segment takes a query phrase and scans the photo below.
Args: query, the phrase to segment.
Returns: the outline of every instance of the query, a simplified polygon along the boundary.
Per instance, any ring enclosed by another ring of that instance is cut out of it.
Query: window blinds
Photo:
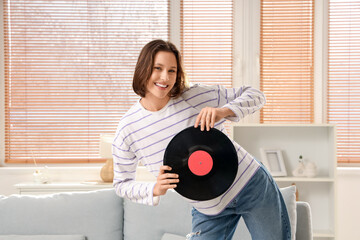
[[[262,110],[260,116],[261,123],[269,123],[276,122],[288,123],[292,122],[301,123],[312,123],[314,118],[313,87],[313,54],[314,22],[314,4],[313,0],[296,0],[292,1],[282,0],[261,0],[261,12],[260,55],[260,85],[267,98],[267,103]]]
[[[34,157],[38,163],[71,163],[97,162],[102,160],[99,155],[99,134],[114,134],[119,120],[137,98],[131,89],[132,76],[139,52],[144,45],[151,40],[159,38],[167,40],[169,36],[169,5],[167,0],[128,1],[124,0],[105,0],[101,1],[89,0],[73,0],[35,1],[13,0],[3,1],[5,38],[5,150],[6,163],[23,163],[32,162]]]
[[[329,14],[328,75],[328,97],[327,102],[328,112],[328,122],[337,124],[337,146],[338,162],[343,163],[360,163],[360,16],[360,2],[352,0],[343,1],[337,0],[329,0]]]
[[[232,87],[232,64],[233,32],[233,0],[218,1],[190,0],[181,0],[181,44],[184,63],[188,78],[192,83],[219,84],[228,87]]]

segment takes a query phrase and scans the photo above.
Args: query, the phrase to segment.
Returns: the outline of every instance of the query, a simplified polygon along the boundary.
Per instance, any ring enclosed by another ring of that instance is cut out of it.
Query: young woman
[[[160,196],[166,194],[167,190],[175,188],[179,181],[177,173],[167,173],[172,169],[162,164],[165,150],[169,142],[178,133],[189,126],[199,127],[202,131],[216,128],[226,134],[223,124],[226,119],[237,121],[258,110],[265,104],[265,96],[260,91],[248,86],[228,89],[221,86],[187,85],[180,53],[172,43],[161,40],[154,40],[145,45],[140,53],[133,77],[133,89],[140,97],[139,101],[123,116],[119,123],[113,145],[114,167],[114,186],[118,195],[139,203],[154,205],[158,205]],[[255,160],[249,153],[235,142],[233,143],[238,155],[238,170],[235,180],[226,192],[214,199],[203,201],[194,201],[187,199],[193,206],[192,233],[188,234],[188,239],[204,239],[209,240],[230,239],[233,235],[240,217],[243,217],[253,239],[270,240],[290,239],[290,226],[286,207],[276,184],[272,178],[260,163]],[[139,160],[158,180],[154,183],[135,182],[135,174]]]

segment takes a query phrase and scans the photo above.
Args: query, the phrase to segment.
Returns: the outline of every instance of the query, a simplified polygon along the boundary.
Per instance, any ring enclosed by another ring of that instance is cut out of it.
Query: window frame
[[[3,17],[3,1],[1,1],[0,4],[0,16],[1,20],[0,31],[1,32],[0,41],[1,46],[0,47],[0,75],[1,73],[0,82],[0,166],[4,166],[5,164],[5,84],[4,77],[5,73],[4,68],[4,37],[3,32],[4,34]]]
[[[233,64],[233,86],[238,87],[242,85],[251,85],[259,89],[260,79],[260,72],[259,58],[260,48],[259,44],[260,34],[256,29],[260,30],[260,0],[234,0],[234,31]],[[328,30],[328,0],[315,1],[315,21],[314,25],[315,29],[314,44],[314,124],[319,124],[326,123],[327,108],[326,103],[327,93],[327,63],[328,57],[327,52],[328,44],[327,40]],[[180,1],[170,1],[170,40],[180,48]],[[0,161],[0,166],[12,166],[15,164],[5,164],[4,144],[5,144],[5,129],[4,82],[3,77],[0,80]],[[0,51],[0,73],[4,77],[4,53],[3,24],[1,24]],[[259,112],[241,121],[243,123],[259,123]],[[95,163],[69,164],[55,164],[51,166],[70,166],[74,167],[81,166],[99,166]],[[0,5],[1,19],[3,19],[3,3],[1,0]],[[360,166],[360,164],[338,164],[338,166]],[[16,164],[17,167],[30,166],[29,164]]]

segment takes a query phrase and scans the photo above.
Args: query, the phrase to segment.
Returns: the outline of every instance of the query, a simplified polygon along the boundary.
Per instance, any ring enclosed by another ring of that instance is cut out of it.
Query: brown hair
[[[174,86],[169,93],[170,97],[174,97],[175,98],[181,95],[185,87],[187,87],[187,83],[180,53],[177,49],[175,45],[170,42],[158,39],[159,40],[154,40],[146,44],[141,51],[136,65],[134,74],[133,79],[133,89],[136,94],[142,97],[145,97],[147,83],[152,73],[153,69],[155,55],[160,51],[171,52],[175,55],[177,62],[177,72],[176,81]]]

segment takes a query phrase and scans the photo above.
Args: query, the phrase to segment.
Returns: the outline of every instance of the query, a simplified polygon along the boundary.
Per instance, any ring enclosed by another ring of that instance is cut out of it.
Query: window
[[[329,0],[329,16],[328,71],[327,117],[329,123],[335,123],[337,126],[337,151],[339,163],[360,163],[360,43],[360,2],[352,0],[347,1],[335,0]]]
[[[121,0],[117,1],[36,1],[12,0],[3,2],[5,57],[5,143],[7,163],[32,163],[34,156],[39,163],[82,163],[104,161],[99,156],[99,136],[103,133],[114,133],[119,119],[137,99],[131,88],[132,75],[138,54],[144,44],[155,38],[172,39],[178,42],[183,54],[185,65],[190,81],[231,86],[234,73],[244,82],[248,82],[244,69],[250,71],[255,80],[250,77],[250,84],[257,87],[257,63],[252,62],[260,51],[260,87],[267,97],[267,103],[261,112],[260,123],[314,123],[314,84],[323,80],[314,78],[314,21],[314,0],[267,0],[217,1],[183,0],[179,3],[179,36],[170,36],[170,30],[175,31],[169,21],[171,12],[169,5],[174,2],[168,0],[130,1]],[[359,97],[359,53],[358,49],[359,31],[359,1],[327,0],[329,5],[328,74],[328,84],[321,87],[328,89],[327,96],[320,104],[326,112],[328,122],[338,124],[338,162],[360,162]],[[233,33],[239,31],[243,42],[239,42],[239,36]],[[260,23],[248,23],[251,17]],[[238,65],[233,63],[234,55],[237,60]],[[261,41],[255,36],[258,31]],[[322,37],[328,41],[325,32]],[[321,28],[327,29],[326,23]]]
[[[35,1],[12,0],[4,2],[5,50],[5,129],[6,163],[33,163],[33,157],[39,163],[93,163],[103,161],[99,155],[99,139],[101,134],[113,134],[121,117],[138,98],[131,88],[132,76],[138,55],[142,47],[151,40],[161,38],[166,40],[170,39],[170,1],[50,1]],[[232,86],[232,61],[233,1],[197,1],[183,0],[180,5],[180,42],[187,72],[192,82],[202,82],[208,84],[222,84],[228,87]]]
[[[278,0],[261,0],[260,41],[260,87],[267,97],[267,102],[261,112],[260,119],[260,123],[313,123],[314,119],[314,82],[313,65],[314,59],[313,55],[314,27],[314,0],[298,0],[294,1]]]
[[[120,118],[137,99],[131,88],[132,76],[138,55],[144,44],[156,38],[169,39],[169,2],[165,0],[133,1],[82,1],[34,1],[12,0],[4,1],[5,57],[5,158],[7,163],[29,163],[35,158],[38,163],[73,163],[98,162],[102,160],[99,155],[99,136],[103,133],[114,133]]]
[[[228,87],[232,87],[233,66],[233,0],[220,1],[214,0],[210,1],[192,0],[182,0],[181,5],[181,46],[186,72],[190,82],[196,83],[200,83],[209,85],[218,84]],[[226,121],[225,127],[229,133],[230,130],[230,121]]]
[[[187,74],[191,82],[210,84],[220,84],[227,87],[232,87],[233,26],[233,0],[220,1],[182,0],[181,7],[181,39],[182,53],[184,57],[184,63]]]

